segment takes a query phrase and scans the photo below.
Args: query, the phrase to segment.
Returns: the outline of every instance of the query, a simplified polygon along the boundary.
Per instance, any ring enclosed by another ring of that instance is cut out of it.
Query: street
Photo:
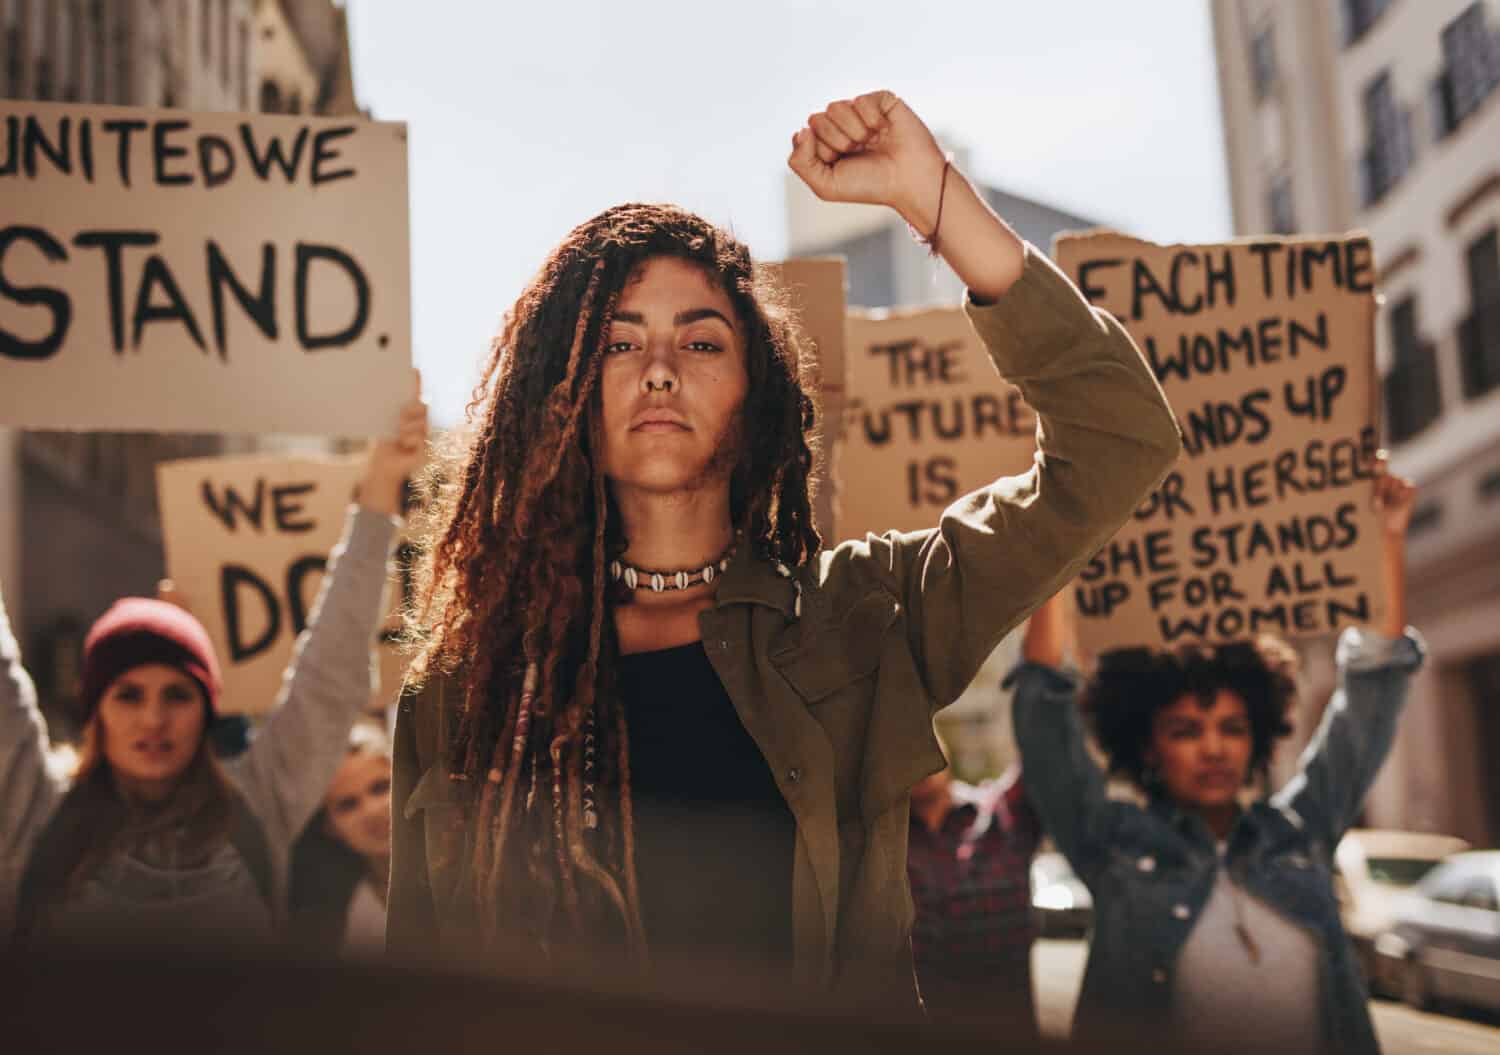
[[[1440,1052],[1446,1055],[1491,1055],[1500,1050],[1500,1029],[1476,1017],[1454,1017],[1450,1015],[1419,1013],[1397,1002],[1378,1000],[1371,1002],[1377,1032],[1386,1055],[1410,1055]],[[1066,1035],[1082,978],[1087,949],[1086,943],[1079,941],[1038,941],[1033,952],[1033,967],[1037,996],[1037,1010],[1043,1034],[1050,1037],[1061,1037]]]

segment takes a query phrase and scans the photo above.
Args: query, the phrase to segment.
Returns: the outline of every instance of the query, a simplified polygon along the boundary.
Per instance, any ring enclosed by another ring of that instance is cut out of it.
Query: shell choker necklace
[[[612,579],[617,582],[623,582],[629,590],[650,590],[657,593],[686,590],[700,584],[710,584],[727,569],[738,544],[738,534],[718,557],[701,567],[675,570],[651,570],[638,568],[617,559],[610,562],[609,571]]]

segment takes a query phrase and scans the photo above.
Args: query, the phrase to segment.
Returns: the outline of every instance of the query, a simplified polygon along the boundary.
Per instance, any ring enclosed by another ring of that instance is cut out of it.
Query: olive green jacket
[[[964,305],[1001,374],[1018,386],[1039,419],[1036,463],[1027,474],[997,480],[948,507],[935,529],[864,537],[821,552],[796,573],[803,598],[798,617],[794,584],[744,547],[721,578],[714,606],[699,616],[704,647],[749,733],[759,745],[797,822],[793,883],[794,981],[853,1003],[915,1001],[909,939],[913,910],[906,870],[909,789],[945,764],[932,730],[933,713],[957,698],[1004,635],[1071,578],[1121,524],[1173,463],[1181,445],[1176,422],[1148,365],[1115,319],[1090,307],[1046,256],[1029,245],[1023,276],[996,305]],[[428,837],[452,820],[464,786],[445,774],[445,738],[460,701],[437,682],[400,702],[397,722],[393,808],[395,819],[387,944],[396,955],[428,957],[473,932],[463,914],[470,899],[449,897],[464,863],[440,859],[447,841]]]

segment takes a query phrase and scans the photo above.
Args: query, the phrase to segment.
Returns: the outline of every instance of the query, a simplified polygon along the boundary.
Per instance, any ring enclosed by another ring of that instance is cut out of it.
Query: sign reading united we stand
[[[384,435],[409,395],[411,348],[406,131],[401,124],[256,114],[206,113],[0,100],[0,425],[41,428]]]

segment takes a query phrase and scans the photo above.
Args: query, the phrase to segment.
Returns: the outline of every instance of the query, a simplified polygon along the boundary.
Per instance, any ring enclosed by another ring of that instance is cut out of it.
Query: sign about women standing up
[[[850,313],[846,325],[844,422],[834,469],[838,484],[837,539],[860,538],[867,532],[904,531],[936,527],[944,509],[961,496],[1002,476],[1025,472],[1032,464],[1036,439],[1036,417],[1015,388],[1002,380],[962,309],[953,307],[906,312]]]
[[[353,493],[365,466],[362,458],[308,458],[275,454],[177,460],[157,466],[158,494],[168,573],[183,599],[209,632],[222,666],[225,684],[224,710],[259,715],[273,706],[298,635],[306,628],[332,550],[341,537]],[[400,658],[391,646],[394,611],[386,618],[380,660],[381,698],[393,703],[402,672]],[[393,607],[408,591],[404,578],[389,594]]]
[[[1186,449],[1178,463],[1122,530],[1090,561],[1075,584],[1080,644],[1090,651],[1133,645],[1163,646],[1186,640],[1224,641],[1264,634],[1314,636],[1378,619],[1383,609],[1379,535],[1371,505],[1378,442],[1373,338],[1375,269],[1370,241],[1362,236],[1308,240],[1270,238],[1217,245],[1156,245],[1111,233],[1060,237],[1053,254],[1088,299],[1120,320],[1138,343],[1179,419]]]
[[[255,114],[206,113],[0,100],[0,425],[45,428],[322,434],[385,434],[410,390],[410,302],[406,132],[403,124]]]

